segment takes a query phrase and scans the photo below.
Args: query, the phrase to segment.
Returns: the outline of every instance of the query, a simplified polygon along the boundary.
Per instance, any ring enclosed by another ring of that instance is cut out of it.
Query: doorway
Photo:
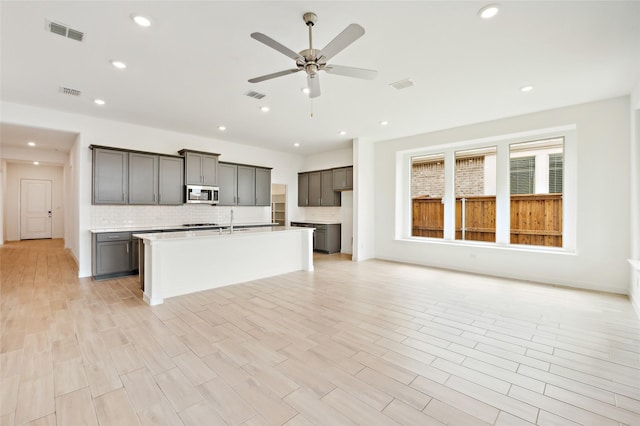
[[[280,226],[287,226],[286,203],[286,184],[272,184],[271,195],[272,193],[272,202],[271,206],[272,216],[272,223],[276,223]]]
[[[52,239],[52,180],[20,179],[20,240],[35,239]]]

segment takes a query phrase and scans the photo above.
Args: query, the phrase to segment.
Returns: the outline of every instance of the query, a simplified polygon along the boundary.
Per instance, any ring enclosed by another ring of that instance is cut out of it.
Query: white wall
[[[0,245],[4,244],[5,226],[4,217],[6,216],[5,212],[5,208],[4,197],[6,193],[6,173],[7,164],[5,160],[1,160],[1,146],[0,149]]]
[[[395,140],[376,143],[374,147],[375,193],[372,188],[357,197],[358,210],[362,208],[359,201],[368,196],[374,197],[375,233],[375,257],[379,258],[514,278],[621,293],[628,293],[629,269],[626,260],[629,255],[630,229],[629,104],[629,96],[608,100],[477,124]],[[455,243],[396,239],[398,223],[397,218],[396,193],[401,190],[396,167],[396,154],[401,151],[436,145],[473,140],[574,124],[577,129],[577,249],[575,254],[554,253],[537,250],[516,250],[501,248],[495,245],[478,246]],[[363,154],[357,158],[366,162]]]
[[[376,239],[376,214],[375,210],[378,196],[375,162],[375,145],[371,142],[359,138],[354,140],[354,159],[353,182],[354,186],[353,197],[354,220],[353,227],[353,251],[352,260],[361,261],[375,257],[376,251],[375,245]],[[392,208],[393,202],[386,201],[387,208]]]
[[[631,140],[630,147],[631,153],[630,157],[631,169],[631,188],[630,192],[631,208],[631,251],[630,258],[635,260],[640,261],[640,81],[638,81],[631,95],[631,106],[630,110],[631,122]],[[628,289],[629,295],[639,317],[640,317],[640,271],[631,267],[631,276]]]
[[[76,239],[67,244],[75,254],[79,262],[79,276],[89,276],[91,272],[91,254],[89,230],[91,226],[91,151],[87,148],[93,144],[169,154],[175,154],[183,148],[219,153],[221,161],[235,162],[272,167],[272,182],[285,184],[290,188],[297,188],[297,172],[302,169],[303,160],[302,156],[233,143],[216,139],[119,122],[6,102],[2,102],[3,122],[75,132],[80,134],[69,158],[71,168],[69,174],[74,177],[72,185],[74,193],[68,196],[77,198],[77,209],[72,220],[76,223],[77,235],[69,237]],[[289,191],[287,203],[297,205],[297,192]]]
[[[59,166],[50,166],[15,163],[7,163],[7,177],[5,198],[6,206],[6,232],[5,239],[8,241],[15,241],[20,240],[20,183],[22,179],[48,180],[52,181],[52,238],[64,238],[64,185],[63,168]]]

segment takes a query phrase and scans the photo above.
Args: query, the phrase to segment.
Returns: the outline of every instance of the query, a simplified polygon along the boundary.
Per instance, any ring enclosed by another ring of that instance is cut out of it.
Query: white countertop
[[[265,227],[255,227],[236,229],[231,233],[228,229],[222,230],[218,229],[202,230],[193,230],[173,232],[134,234],[132,235],[138,238],[150,241],[164,241],[179,240],[194,239],[218,237],[232,237],[247,236],[264,233],[287,232],[298,232],[310,230],[310,228],[280,226]]]
[[[329,221],[315,220],[316,221],[309,220],[292,220],[291,223],[297,223],[314,224],[333,225],[339,225],[342,223],[340,222],[333,221]]]
[[[225,228],[229,227],[229,224],[222,223],[209,226],[199,227],[188,227],[180,224],[178,225],[171,225],[125,226],[102,228],[95,228],[90,230],[91,233],[125,232],[139,232],[156,231],[184,229],[185,231],[192,230],[204,231],[208,228]],[[269,222],[254,222],[252,223],[234,223],[234,227],[263,227],[276,226],[277,224]]]

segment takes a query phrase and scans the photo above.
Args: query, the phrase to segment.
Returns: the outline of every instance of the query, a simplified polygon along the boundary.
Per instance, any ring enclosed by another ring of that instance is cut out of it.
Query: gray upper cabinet
[[[153,205],[158,203],[158,156],[154,155],[139,153],[129,152],[129,204],[146,205]]]
[[[321,195],[320,206],[341,206],[341,196],[340,192],[334,191],[333,186],[333,170],[326,170],[321,172]]]
[[[271,206],[270,196],[271,192],[271,169],[246,165],[220,162],[218,165],[219,171],[218,175],[220,192],[219,193],[220,205],[259,206]]]
[[[237,205],[248,206],[256,205],[256,174],[255,167],[237,165]]]
[[[348,190],[353,189],[353,167],[344,167],[342,168],[333,169],[333,189],[337,191]]]
[[[301,207],[308,206],[309,200],[308,192],[309,190],[309,173],[298,173],[298,206]]]
[[[255,168],[255,176],[256,206],[271,206],[271,169]]]
[[[219,169],[218,177],[219,195],[219,205],[236,205],[237,201],[237,167],[235,164],[219,163],[218,167]]]
[[[199,152],[194,152],[186,150],[182,150],[178,152],[185,157],[185,166],[186,170],[185,177],[185,184],[202,185],[218,185],[218,155]]]
[[[322,191],[321,187],[322,181],[322,177],[321,172],[309,172],[308,175],[308,206],[321,206]]]
[[[158,204],[167,205],[178,205],[184,203],[184,158],[159,156],[159,175]]]
[[[93,204],[128,204],[128,152],[101,148],[93,148]]]

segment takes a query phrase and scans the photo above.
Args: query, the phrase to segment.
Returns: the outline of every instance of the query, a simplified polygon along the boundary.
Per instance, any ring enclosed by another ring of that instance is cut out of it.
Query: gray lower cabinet
[[[159,156],[159,171],[158,204],[165,205],[180,205],[184,203],[184,158]]]
[[[110,233],[93,234],[92,255],[92,275],[98,279],[131,274],[132,267],[131,264],[132,253],[131,246],[131,236],[130,232],[116,232]]]
[[[313,240],[313,250],[327,253],[339,253],[341,249],[341,224],[320,224],[308,222],[291,222],[291,226],[306,227],[311,227],[315,228]]]
[[[128,161],[129,165],[129,204],[144,205],[154,205],[158,203],[158,165],[159,161],[157,155],[130,152]]]
[[[128,204],[128,152],[124,151],[99,148],[94,148],[92,153],[93,157],[93,181],[92,204]]]

